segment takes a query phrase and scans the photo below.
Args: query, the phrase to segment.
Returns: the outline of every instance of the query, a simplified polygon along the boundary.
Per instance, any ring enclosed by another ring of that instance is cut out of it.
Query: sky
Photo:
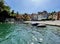
[[[44,11],[45,10],[49,12],[56,11],[60,11],[60,0],[5,0],[5,1],[7,4],[8,5],[12,8],[10,9],[13,10],[16,12],[18,11],[20,13],[36,13],[40,11]]]

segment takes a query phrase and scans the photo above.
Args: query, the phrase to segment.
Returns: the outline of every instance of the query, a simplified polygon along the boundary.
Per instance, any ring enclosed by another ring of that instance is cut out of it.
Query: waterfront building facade
[[[57,20],[60,20],[60,10],[57,14]]]
[[[33,13],[32,15],[31,13],[31,20],[33,21],[37,21],[38,19],[38,14]]]
[[[57,20],[58,16],[57,18],[57,13],[54,13],[53,15],[53,19],[56,20]]]
[[[45,11],[41,12],[38,12],[38,20],[48,19],[48,13]]]

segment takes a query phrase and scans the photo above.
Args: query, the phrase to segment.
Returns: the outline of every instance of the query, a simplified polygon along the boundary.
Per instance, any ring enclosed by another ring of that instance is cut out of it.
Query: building
[[[52,20],[57,20],[58,16],[57,18],[57,13],[54,13],[52,18],[54,19]]]
[[[21,15],[16,15],[16,20],[18,21],[22,21],[23,19],[23,15],[19,14]]]
[[[49,18],[48,17],[48,13],[45,11],[41,12],[38,12],[38,20],[41,20]]]
[[[38,19],[38,14],[32,13],[31,16],[31,20],[33,21],[37,21]]]
[[[34,14],[34,12],[31,16],[31,20],[35,21],[40,20],[41,20],[45,19],[43,20],[48,19],[48,12],[46,11],[42,11],[44,12],[38,12],[38,14]]]
[[[60,10],[57,14],[57,20],[60,20]]]
[[[60,20],[60,10],[59,12],[55,12],[55,13],[49,15],[49,19],[54,20]]]

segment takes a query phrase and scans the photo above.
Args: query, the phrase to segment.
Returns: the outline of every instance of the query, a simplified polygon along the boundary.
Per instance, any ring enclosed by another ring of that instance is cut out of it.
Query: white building
[[[38,20],[47,19],[48,17],[48,13],[44,11],[43,12],[39,12],[38,15]]]
[[[31,20],[36,20],[34,21],[38,20],[47,19],[48,17],[48,13],[45,11],[41,12],[38,12],[38,14],[32,14],[31,16]]]

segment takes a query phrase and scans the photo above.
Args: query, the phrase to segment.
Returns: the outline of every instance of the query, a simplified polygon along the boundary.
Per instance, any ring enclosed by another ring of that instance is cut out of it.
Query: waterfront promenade
[[[25,23],[41,23],[49,25],[60,26],[60,21],[58,20],[54,21],[25,21]]]

